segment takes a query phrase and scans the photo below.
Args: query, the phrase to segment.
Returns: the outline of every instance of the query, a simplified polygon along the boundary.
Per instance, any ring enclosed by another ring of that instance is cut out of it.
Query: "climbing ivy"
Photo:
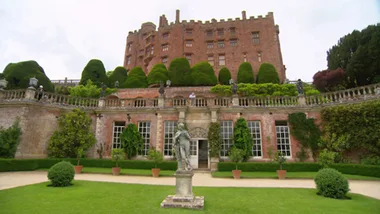
[[[212,122],[210,125],[208,133],[208,138],[210,149],[210,157],[213,157],[218,158],[220,153],[222,138],[221,140],[220,129],[220,123],[216,122]]]

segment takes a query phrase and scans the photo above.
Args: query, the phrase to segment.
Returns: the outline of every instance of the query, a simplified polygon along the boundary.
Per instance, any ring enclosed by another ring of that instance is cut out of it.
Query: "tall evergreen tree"
[[[220,84],[224,85],[228,85],[230,84],[229,81],[231,78],[231,74],[228,68],[227,67],[223,67],[219,72],[218,79]]]
[[[248,161],[249,157],[252,156],[252,139],[249,128],[248,128],[246,120],[243,118],[239,118],[236,122],[234,128],[233,138],[234,142],[233,147],[240,149],[244,151],[243,161]]]
[[[120,66],[116,67],[114,71],[113,71],[109,77],[109,86],[112,88],[116,87],[115,86],[115,82],[118,81],[119,83],[119,87],[126,81],[127,77],[127,71],[124,67]]]
[[[99,87],[101,87],[101,83],[108,85],[108,78],[106,74],[105,68],[102,62],[103,61],[101,61],[97,59],[91,59],[85,67],[82,73],[81,79],[80,81],[80,85],[86,85],[87,81],[90,80],[96,85]]]
[[[239,67],[237,78],[238,83],[254,83],[254,75],[253,70],[251,64],[247,62],[243,62]]]
[[[165,82],[169,79],[168,76],[168,72],[164,64],[161,63],[159,64],[154,65],[152,69],[149,73],[147,79],[148,77],[148,85],[158,84],[162,81],[165,85]]]
[[[211,65],[207,62],[201,62],[196,64],[192,67],[191,72],[192,85],[195,86],[213,86],[217,84],[217,79],[213,69]]]
[[[121,86],[123,88],[147,88],[148,85],[147,78],[144,71],[143,71],[141,67],[137,66],[133,68],[132,68],[126,80]]]
[[[279,84],[280,82],[278,74],[275,68],[272,64],[268,63],[262,63],[259,69],[259,71],[257,77],[257,82],[258,84],[269,83]]]
[[[189,63],[187,59],[185,58],[176,58],[171,61],[168,71],[168,75],[172,85],[175,86],[187,86],[192,85],[191,72],[191,68]]]

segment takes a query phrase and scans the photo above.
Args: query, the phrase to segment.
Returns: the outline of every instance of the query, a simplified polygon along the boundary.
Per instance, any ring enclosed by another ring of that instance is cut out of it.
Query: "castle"
[[[214,19],[205,22],[192,20],[188,21],[180,21],[180,11],[177,9],[175,23],[169,23],[165,15],[160,16],[158,29],[156,29],[156,25],[150,22],[143,23],[141,27],[138,31],[130,32],[127,38],[124,63],[124,67],[129,70],[136,66],[142,67],[147,74],[156,63],[163,63],[168,67],[173,58],[186,57],[192,66],[201,61],[208,61],[213,67],[217,76],[221,68],[225,66],[231,71],[232,78],[236,81],[239,65],[243,62],[248,62],[252,65],[255,75],[257,75],[261,63],[266,62],[273,64],[278,72],[281,82],[285,81],[285,67],[283,63],[279,38],[279,26],[275,24],[273,13],[269,12],[265,17],[259,16],[246,18],[246,11],[242,11],[242,18],[231,19],[218,21]]]

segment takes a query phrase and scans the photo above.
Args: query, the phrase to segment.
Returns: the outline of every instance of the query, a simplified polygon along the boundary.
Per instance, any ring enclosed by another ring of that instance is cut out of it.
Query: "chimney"
[[[164,17],[160,16],[159,19],[159,27],[162,27],[162,18]]]
[[[176,22],[174,23],[179,23],[180,21],[180,10],[177,9],[176,12]]]
[[[242,20],[246,20],[246,11],[242,11]]]

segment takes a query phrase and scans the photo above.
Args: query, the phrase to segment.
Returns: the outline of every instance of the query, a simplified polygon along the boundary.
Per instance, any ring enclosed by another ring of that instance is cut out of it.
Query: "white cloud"
[[[16,0],[14,1],[0,1],[0,24],[2,28],[0,35],[0,67],[4,68],[8,63],[32,59],[38,61],[51,79],[80,78],[81,72],[86,63],[93,58],[98,58],[102,60],[107,70],[112,70],[123,63],[126,37],[129,31],[137,30],[143,22],[151,21],[157,24],[160,15],[165,14],[170,22],[174,21],[176,8],[181,10],[181,19],[210,20],[211,18],[222,19],[241,17],[241,10],[246,10],[248,16],[266,15],[270,10],[274,12],[276,24],[280,24],[280,39],[284,62],[287,68],[287,75],[289,79],[302,79],[308,81],[312,81],[312,75],[317,71],[326,68],[326,51],[337,42],[339,38],[355,29],[360,29],[380,21],[379,5],[373,0],[336,0],[332,1],[322,0],[310,1],[282,0],[269,0],[265,1],[243,0],[226,1],[216,0],[194,0],[190,1],[172,0],[161,1],[149,0],[135,2],[131,1],[103,0],[57,0],[53,1],[45,0]]]

